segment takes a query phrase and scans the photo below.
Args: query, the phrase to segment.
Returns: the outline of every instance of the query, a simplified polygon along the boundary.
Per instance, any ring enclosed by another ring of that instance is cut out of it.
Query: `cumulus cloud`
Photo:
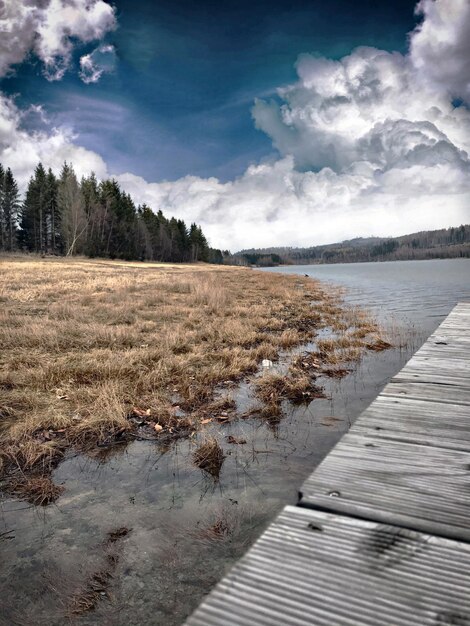
[[[40,107],[23,111],[18,108],[12,99],[0,94],[0,162],[6,166],[10,166],[19,183],[20,188],[24,191],[30,175],[39,161],[52,168],[55,172],[59,172],[64,161],[72,162],[79,176],[89,174],[92,170],[101,178],[107,177],[107,169],[104,160],[97,154],[74,143],[74,137],[68,130],[57,128],[52,131],[44,130],[34,132],[25,130],[24,125],[24,118],[34,113],[43,117],[44,113]]]
[[[33,54],[42,62],[45,76],[50,80],[61,79],[69,66],[73,47],[77,40],[83,43],[99,40],[110,30],[116,26],[114,8],[102,0],[0,0],[0,78],[12,72],[15,67]],[[65,160],[74,162],[78,175],[87,174],[92,170],[102,177],[107,175],[106,163],[99,155],[76,144],[76,138],[71,131],[64,128],[50,128],[47,113],[42,106],[37,104],[21,110],[12,98],[0,93],[0,162],[12,168],[22,190],[26,186],[27,180],[35,166],[40,161],[58,171]],[[93,66],[92,74],[96,75],[109,70],[109,56],[114,56],[114,48],[105,45],[98,47],[97,59],[92,52],[90,56]]]
[[[87,84],[99,82],[98,81],[104,73],[108,73],[114,71],[116,60],[116,55],[114,46],[110,45],[101,45],[90,53],[82,56],[80,59],[80,70],[79,75],[82,81]]]
[[[466,0],[419,0],[416,9],[416,13],[423,17],[423,21],[412,34],[410,40],[410,58],[415,68],[432,87],[442,90],[451,96],[464,99],[468,102],[470,97],[470,2]]]
[[[68,69],[75,40],[87,43],[101,39],[109,31],[116,27],[115,9],[103,0],[0,0],[0,77],[5,75],[32,53],[42,61],[45,75],[48,80],[60,80]]]
[[[338,61],[316,58],[310,55],[302,55],[297,64],[299,79],[297,83],[277,91],[282,103],[257,101],[253,109],[255,124],[272,138],[274,146],[283,154],[292,154],[299,169],[317,169],[326,165],[337,171],[343,171],[363,160],[379,167],[404,167],[420,159],[422,165],[446,162],[452,152],[459,161],[467,161],[466,151],[470,149],[470,116],[467,109],[454,107],[447,96],[431,88],[418,74],[408,57],[371,48],[360,48]]]
[[[0,0],[0,78],[6,76],[31,55],[35,55],[43,63],[44,73],[49,80],[59,80],[69,66],[73,47],[77,40],[84,43],[99,40],[110,30],[116,27],[114,8],[102,0]],[[107,176],[106,164],[99,155],[78,145],[72,131],[64,128],[52,128],[43,107],[39,104],[34,104],[25,109],[18,108],[13,98],[0,93],[0,162],[11,167],[23,191],[32,171],[40,160],[58,173],[65,159],[73,162],[79,175],[95,171],[100,178]],[[87,72],[86,64],[81,67],[87,78],[95,80],[105,71],[110,71],[114,58],[114,50],[112,46],[101,45],[91,54],[92,72]]]

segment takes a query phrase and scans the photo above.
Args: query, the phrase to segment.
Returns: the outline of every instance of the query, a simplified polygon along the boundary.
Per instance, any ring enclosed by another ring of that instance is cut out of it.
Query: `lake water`
[[[150,442],[135,442],[105,461],[71,454],[57,469],[53,479],[66,488],[57,504],[41,510],[11,498],[0,500],[0,626],[61,625],[68,622],[64,616],[74,593],[82,589],[89,575],[103,567],[106,532],[122,525],[133,529],[122,542],[120,557],[111,586],[111,597],[103,596],[96,610],[76,620],[77,625],[176,625],[182,622],[214,584],[245,551],[284,504],[295,503],[301,483],[349,427],[352,422],[441,321],[457,301],[470,300],[470,260],[433,261],[273,268],[263,270],[305,274],[345,287],[345,300],[373,310],[385,324],[394,324],[396,334],[407,339],[407,346],[366,357],[354,373],[339,381],[324,380],[329,399],[315,400],[307,407],[297,408],[286,406],[286,416],[278,425],[254,420],[244,420],[216,427],[222,443],[229,434],[247,439],[246,445],[224,445],[226,458],[217,484],[192,465],[190,456],[195,444],[186,440],[167,449]],[[237,395],[241,408],[246,404],[250,390],[243,384]],[[221,519],[228,531],[218,536],[208,530]]]
[[[267,268],[262,271],[270,271],[308,275],[333,284],[344,286],[347,290],[345,295],[347,301],[371,309],[383,319],[388,319],[392,316],[428,335],[432,332],[458,301],[470,301],[470,259],[446,259],[425,261],[401,261],[389,262],[299,266],[289,266],[277,268]]]

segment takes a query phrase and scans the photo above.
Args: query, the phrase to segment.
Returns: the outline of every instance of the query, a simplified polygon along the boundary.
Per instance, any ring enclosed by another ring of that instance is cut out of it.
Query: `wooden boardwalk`
[[[403,626],[407,625],[470,626],[470,303],[460,303],[406,365],[391,381],[303,485],[299,505],[286,507],[245,556],[216,587],[186,623],[190,626],[231,625],[364,625]]]

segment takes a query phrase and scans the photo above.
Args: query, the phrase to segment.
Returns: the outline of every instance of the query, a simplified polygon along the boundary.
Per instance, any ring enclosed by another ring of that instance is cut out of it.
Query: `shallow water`
[[[281,272],[307,274],[347,287],[346,300],[372,309],[388,324],[393,316],[397,335],[408,337],[407,347],[367,356],[353,374],[340,381],[325,381],[330,399],[314,400],[309,407],[286,407],[286,417],[276,426],[249,419],[215,427],[222,442],[230,434],[246,439],[246,445],[224,444],[225,460],[218,483],[207,477],[189,462],[194,443],[186,440],[166,450],[150,442],[137,442],[117,451],[107,462],[71,455],[55,472],[54,480],[67,489],[57,504],[42,510],[8,498],[0,502],[0,582],[1,598],[0,625],[56,625],[69,623],[65,616],[72,594],[82,587],[87,576],[103,567],[105,533],[122,525],[133,530],[120,544],[120,558],[111,587],[112,598],[103,597],[96,610],[74,621],[78,624],[134,625],[179,624],[285,504],[294,503],[301,483],[356,418],[459,300],[470,300],[470,260],[439,261],[275,268]],[[207,530],[218,520],[227,531],[220,536]],[[240,406],[246,405],[248,389],[243,384],[239,394]],[[1,536],[11,530],[10,540]]]
[[[449,312],[458,301],[470,300],[470,259],[443,259],[426,261],[396,261],[392,262],[295,266],[289,266],[277,268],[267,268],[262,270],[306,275],[347,288],[346,300],[372,310],[386,320],[393,316],[401,323],[413,326],[429,335]]]

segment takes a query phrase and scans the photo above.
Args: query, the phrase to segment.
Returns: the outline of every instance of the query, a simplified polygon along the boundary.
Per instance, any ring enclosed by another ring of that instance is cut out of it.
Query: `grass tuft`
[[[49,476],[39,475],[41,476],[25,476],[8,482],[6,491],[10,494],[18,497],[38,506],[46,506],[56,501],[64,490],[64,486],[59,486],[54,484]]]
[[[213,437],[208,439],[195,450],[193,454],[193,460],[195,465],[212,476],[217,479],[219,478],[221,468],[223,464],[225,457],[223,450],[217,440]]]

